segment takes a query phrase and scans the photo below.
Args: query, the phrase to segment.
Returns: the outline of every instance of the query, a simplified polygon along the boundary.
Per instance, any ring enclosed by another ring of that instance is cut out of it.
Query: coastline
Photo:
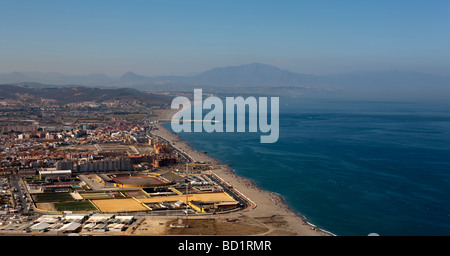
[[[255,205],[251,208],[237,213],[233,213],[230,215],[244,215],[261,224],[261,220],[268,219],[277,219],[280,227],[275,229],[270,228],[266,235],[284,235],[307,236],[334,236],[334,234],[321,229],[307,221],[305,217],[290,208],[286,203],[282,195],[261,189],[251,180],[238,175],[231,169],[229,165],[221,163],[203,152],[198,152],[191,148],[188,143],[180,139],[180,137],[163,127],[161,123],[154,125],[159,129],[151,131],[153,134],[163,138],[194,161],[207,163],[211,165],[211,172],[230,185],[240,193],[249,199]],[[179,110],[167,109],[158,109],[154,111],[156,121],[170,121],[172,117]]]

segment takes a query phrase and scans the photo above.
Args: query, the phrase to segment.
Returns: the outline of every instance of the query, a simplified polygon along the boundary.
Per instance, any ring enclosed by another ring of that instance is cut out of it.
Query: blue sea
[[[288,99],[280,98],[280,139],[274,144],[260,144],[260,133],[179,133],[180,137],[185,140],[197,151],[204,151],[224,164],[230,164],[237,174],[252,180],[263,189],[278,193],[283,196],[290,208],[304,216],[311,223],[337,235],[348,236],[352,235],[363,236],[374,233],[384,236],[450,235],[450,103],[428,102],[362,101],[330,99]]]

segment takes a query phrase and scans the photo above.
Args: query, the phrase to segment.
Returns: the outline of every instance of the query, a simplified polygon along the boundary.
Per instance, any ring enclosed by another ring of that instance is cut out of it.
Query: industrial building
[[[7,225],[0,228],[1,232],[17,233],[36,232],[53,232],[57,234],[87,232],[105,232],[109,231],[114,232],[121,232],[126,230],[130,224],[132,224],[135,220],[134,216],[116,216],[112,214],[95,214],[91,216],[84,214],[64,214],[62,215],[44,215],[32,222],[23,224],[13,223]]]
[[[43,232],[48,231],[49,228],[51,224],[46,222],[41,222],[37,223],[31,226],[30,229],[31,232]]]
[[[56,168],[44,168],[40,170],[39,171],[39,177],[40,179],[51,178],[70,178],[72,175],[72,171],[70,170],[56,170]]]
[[[81,223],[73,222],[72,222],[64,224],[60,229],[59,227],[59,231],[62,231],[64,233],[70,233],[77,232],[81,231],[82,225]]]

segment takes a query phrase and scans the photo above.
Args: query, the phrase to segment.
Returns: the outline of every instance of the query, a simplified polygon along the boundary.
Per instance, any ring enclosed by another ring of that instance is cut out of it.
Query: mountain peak
[[[252,63],[248,64],[244,64],[237,67],[247,67],[264,68],[269,68],[281,70],[280,68],[274,66],[269,64],[259,63]]]
[[[138,82],[145,81],[151,79],[150,77],[142,76],[130,71],[128,71],[120,77],[118,81],[121,82],[129,83],[130,82]]]
[[[225,69],[244,70],[252,70],[255,72],[259,71],[260,70],[274,70],[283,71],[279,68],[268,64],[258,63],[249,63],[251,64],[246,64],[235,66],[220,67],[211,69],[212,70]]]
[[[129,77],[138,76],[136,73],[129,71],[125,73],[120,77]]]
[[[304,79],[303,75],[290,72],[271,65],[259,63],[252,63],[238,66],[230,66],[211,69],[196,76],[202,83],[211,84],[219,82],[221,85],[232,86],[274,86],[301,85],[304,83]]]

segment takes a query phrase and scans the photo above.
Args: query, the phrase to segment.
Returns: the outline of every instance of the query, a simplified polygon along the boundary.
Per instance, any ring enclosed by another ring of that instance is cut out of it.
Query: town
[[[213,215],[241,211],[252,207],[252,202],[211,171],[211,163],[195,161],[187,154],[156,134],[162,123],[152,117],[152,111],[163,106],[144,106],[138,101],[88,102],[74,103],[62,105],[52,101],[47,101],[38,107],[22,102],[3,102],[3,115],[0,120],[0,234],[49,234],[53,235],[82,234],[89,235],[101,233],[134,235],[148,216],[173,216],[166,224],[174,228],[182,228],[188,226],[181,220],[190,216]]]

